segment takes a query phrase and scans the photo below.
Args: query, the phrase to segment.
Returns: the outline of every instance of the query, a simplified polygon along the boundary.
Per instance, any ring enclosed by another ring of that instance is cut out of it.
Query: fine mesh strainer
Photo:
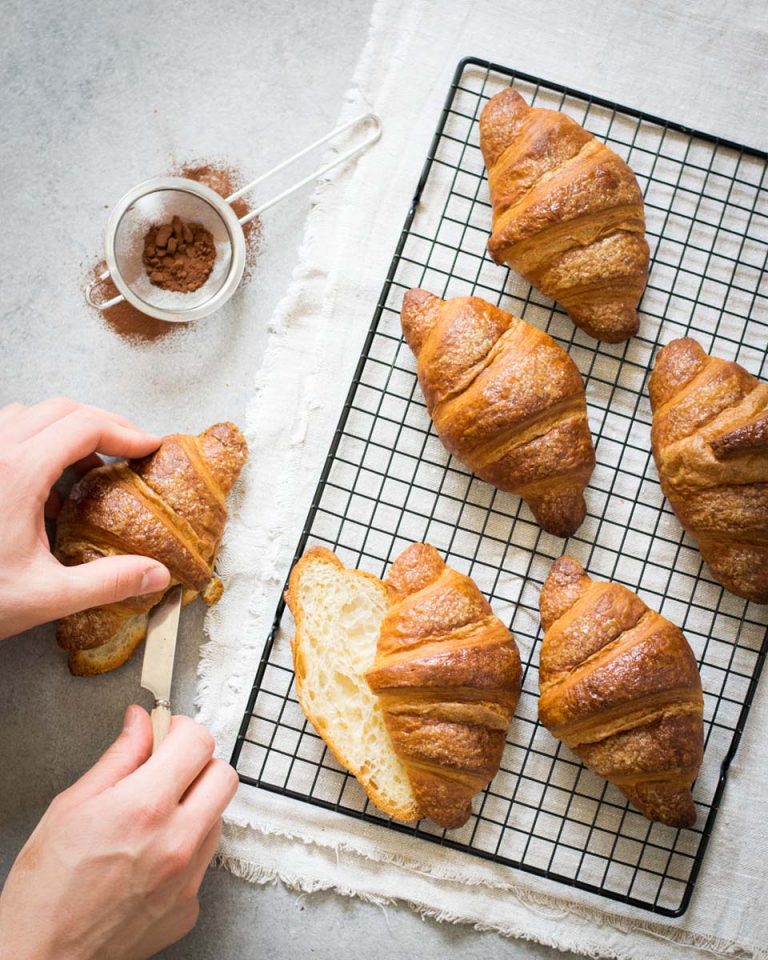
[[[94,307],[103,311],[126,301],[146,315],[170,322],[187,322],[207,316],[222,306],[235,292],[243,275],[245,264],[245,244],[243,226],[268,209],[333,168],[357,155],[378,140],[381,132],[380,119],[369,112],[345,123],[229,196],[224,198],[205,185],[184,177],[161,177],[144,181],[124,195],[110,214],[105,233],[106,270],[88,284],[85,291],[86,301]],[[151,226],[170,222],[175,215],[184,221],[202,224],[213,236],[216,254],[211,275],[197,290],[186,292],[166,291],[150,282],[142,260],[145,235]],[[361,142],[340,154],[305,178],[238,218],[231,204],[274,175],[312,151],[357,125],[365,126],[369,131]],[[97,287],[110,278],[120,294],[108,300],[99,300],[94,297]]]

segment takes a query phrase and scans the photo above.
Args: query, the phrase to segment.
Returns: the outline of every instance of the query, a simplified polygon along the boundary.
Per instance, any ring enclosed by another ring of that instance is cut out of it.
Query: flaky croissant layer
[[[637,308],[646,283],[649,257],[642,195],[633,172],[617,154],[562,112],[530,107],[511,87],[494,96],[484,108],[480,121],[480,142],[487,169],[493,210],[493,230],[487,247],[495,261],[509,265],[543,293],[563,305],[575,324],[592,336],[610,342],[623,341],[638,331]]]
[[[418,378],[437,433],[448,450],[482,478],[501,489],[523,496],[543,529],[558,536],[570,536],[582,522],[587,511],[583,493],[596,461],[588,422],[584,384],[577,367],[565,351],[546,333],[477,297],[460,297],[445,301],[424,290],[413,289],[404,296],[401,318],[404,334],[417,359]]]
[[[653,415],[652,448],[662,488],[683,527],[698,540],[703,558],[718,581],[735,594],[758,603],[768,603],[768,384],[762,383],[738,364],[708,355],[692,337],[672,341],[658,353],[649,386]]]
[[[617,785],[646,817],[677,827],[691,827],[697,818],[691,790],[703,758],[703,694],[695,657],[682,632],[621,584],[594,582],[576,561],[566,555],[554,563],[541,591],[540,606],[544,636],[541,649],[539,717],[543,725],[577,754],[590,769]]]

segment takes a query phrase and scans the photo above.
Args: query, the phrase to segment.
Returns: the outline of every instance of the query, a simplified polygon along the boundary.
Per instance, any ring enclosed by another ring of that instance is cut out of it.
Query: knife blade
[[[170,702],[172,678],[182,593],[181,585],[171,589],[162,601],[151,612],[148,625],[140,685],[154,694],[155,702],[151,715],[153,734],[153,754],[168,733],[171,717],[171,707]]]

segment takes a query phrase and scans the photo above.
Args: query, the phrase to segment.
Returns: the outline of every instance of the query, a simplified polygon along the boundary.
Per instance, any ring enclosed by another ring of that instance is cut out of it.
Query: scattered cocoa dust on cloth
[[[124,302],[99,313],[108,329],[127,343],[136,346],[148,345],[181,333],[189,325],[185,323],[170,323],[147,316],[128,303]],[[225,198],[244,185],[247,179],[237,170],[224,163],[202,162],[173,165],[167,175],[185,177],[207,185]],[[258,217],[243,227],[246,244],[246,266],[242,284],[249,281],[261,248],[262,236],[261,221]],[[106,262],[100,258],[87,269],[85,283],[107,271]],[[111,280],[105,280],[98,289],[103,302],[120,294]],[[232,207],[239,218],[250,212],[250,208],[245,197],[233,202]]]

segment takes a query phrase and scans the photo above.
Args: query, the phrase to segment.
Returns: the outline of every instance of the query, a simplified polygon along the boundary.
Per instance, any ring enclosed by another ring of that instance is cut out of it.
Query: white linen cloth
[[[317,189],[293,283],[271,324],[264,364],[257,377],[245,427],[252,455],[219,560],[228,590],[207,621],[210,640],[201,653],[198,718],[215,733],[221,755],[229,757],[278,599],[455,65],[466,54],[481,57],[753,146],[768,148],[764,105],[768,97],[768,14],[763,3],[551,2],[378,0],[373,10],[370,33],[342,112],[344,117],[372,108],[383,118],[384,136],[375,148]],[[763,904],[768,853],[768,752],[762,732],[768,724],[768,691],[758,690],[691,905],[684,917],[670,921],[501,866],[243,785],[228,813],[220,854],[223,863],[240,875],[261,883],[278,878],[303,892],[329,888],[381,902],[401,900],[438,919],[466,922],[600,958],[768,957],[768,915]]]

